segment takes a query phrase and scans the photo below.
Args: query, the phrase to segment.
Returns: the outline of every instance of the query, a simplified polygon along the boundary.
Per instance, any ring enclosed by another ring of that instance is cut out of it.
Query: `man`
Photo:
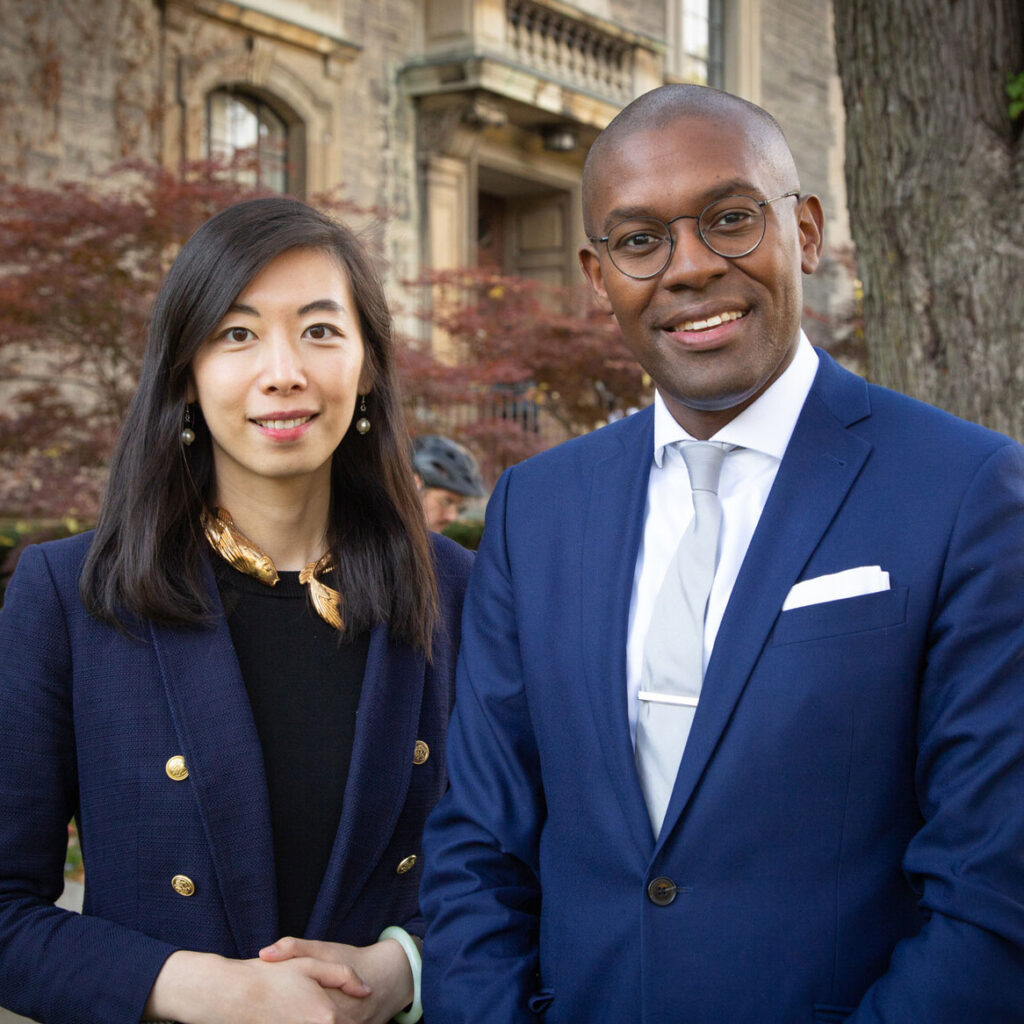
[[[464,510],[467,497],[481,497],[486,493],[476,461],[467,450],[450,439],[436,435],[424,435],[413,439],[412,456],[414,472],[429,529],[438,532],[457,520]]]
[[[740,99],[694,86],[668,86],[641,97],[619,115],[591,148],[584,175],[584,272],[657,387],[655,407],[512,468],[494,492],[467,600],[455,715],[449,733],[450,789],[428,826],[421,902],[428,919],[423,1001],[431,1021],[785,1024],[849,1020],[861,1024],[1006,1024],[1024,1019],[1024,455],[1016,443],[853,377],[801,335],[802,275],[816,270],[824,221],[818,198],[801,192],[791,153],[770,115]],[[692,449],[718,459],[718,487],[693,469]],[[713,572],[703,599],[678,595],[706,569]]]

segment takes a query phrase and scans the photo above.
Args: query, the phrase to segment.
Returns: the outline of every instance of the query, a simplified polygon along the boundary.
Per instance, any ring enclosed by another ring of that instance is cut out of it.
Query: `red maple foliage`
[[[439,346],[449,357],[441,362],[423,342],[408,341],[399,359],[405,379],[416,386],[409,416],[415,433],[444,432],[466,443],[482,460],[485,478],[493,480],[502,469],[561,440],[591,430],[650,401],[650,383],[630,353],[613,318],[594,309],[587,296],[576,290],[550,287],[533,280],[500,274],[484,267],[433,272],[409,284],[431,287],[434,307],[425,315],[444,341]]]

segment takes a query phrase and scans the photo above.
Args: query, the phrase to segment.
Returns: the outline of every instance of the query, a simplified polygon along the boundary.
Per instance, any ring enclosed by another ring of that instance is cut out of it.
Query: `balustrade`
[[[538,70],[555,79],[617,101],[626,102],[632,97],[633,81],[633,46],[624,40],[532,0],[507,0],[506,7],[508,45],[512,57],[520,64]]]

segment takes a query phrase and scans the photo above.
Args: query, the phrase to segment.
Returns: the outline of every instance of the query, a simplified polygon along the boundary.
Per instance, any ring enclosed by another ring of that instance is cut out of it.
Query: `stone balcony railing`
[[[664,43],[588,11],[588,0],[424,0],[424,52],[402,70],[406,90],[418,97],[462,92],[514,102],[526,120],[530,119],[529,110],[539,111],[553,120],[573,121],[601,128],[627,101],[662,82]],[[509,107],[509,117],[518,116],[516,109]]]
[[[627,102],[633,94],[633,46],[630,42],[533,0],[506,0],[507,48],[512,59],[523,66],[535,69],[559,81],[619,102]]]

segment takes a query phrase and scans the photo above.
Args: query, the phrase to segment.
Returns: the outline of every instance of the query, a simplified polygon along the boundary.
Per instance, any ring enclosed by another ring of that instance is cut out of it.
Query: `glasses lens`
[[[621,222],[611,229],[607,244],[609,255],[614,264],[622,273],[635,278],[651,277],[659,273],[667,263],[671,250],[671,233],[667,225],[657,219],[645,218]]]
[[[698,223],[700,233],[710,248],[720,255],[733,258],[748,254],[760,243],[765,231],[765,218],[762,207],[752,198],[740,196],[730,196],[711,204],[701,213]]]

